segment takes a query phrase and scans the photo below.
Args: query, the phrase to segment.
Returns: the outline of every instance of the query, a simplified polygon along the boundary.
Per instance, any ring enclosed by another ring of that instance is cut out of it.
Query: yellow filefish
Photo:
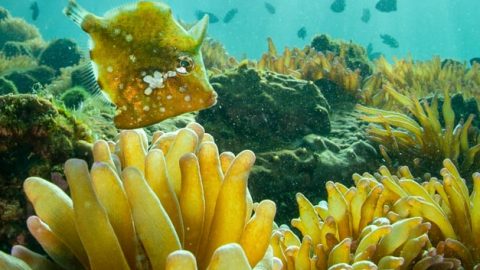
[[[200,50],[202,42],[205,37],[208,23],[208,16],[204,16],[197,24],[187,31],[174,19],[171,9],[165,4],[157,2],[141,1],[109,11],[102,18],[87,11],[72,0],[63,12],[87,33],[91,39],[90,57],[92,61],[96,79],[101,89],[116,107],[114,122],[118,128],[137,128],[146,126],[183,113],[204,109],[214,105],[217,95],[210,84],[207,75]]]

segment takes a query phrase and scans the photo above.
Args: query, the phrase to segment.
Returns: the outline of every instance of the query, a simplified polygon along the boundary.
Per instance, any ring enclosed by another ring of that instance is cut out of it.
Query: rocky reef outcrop
[[[90,144],[88,143],[91,139],[88,129],[51,102],[34,95],[20,95],[8,95],[0,96],[0,214],[0,249],[5,250],[10,244],[19,242],[26,236],[21,234],[25,227],[26,203],[21,189],[24,179],[29,176],[40,176],[50,179],[52,171],[63,171],[62,165],[65,160],[72,157],[90,158]]]
[[[301,191],[313,199],[326,195],[318,192],[327,180],[348,180],[355,171],[373,170],[377,165],[377,151],[367,141],[364,130],[364,125],[359,122],[354,111],[354,102],[337,103],[332,107],[322,93],[322,89],[312,82],[301,80],[285,75],[240,66],[219,75],[213,76],[210,80],[219,96],[217,106],[200,112],[196,118],[215,138],[220,150],[228,149],[236,152],[246,148],[252,149],[257,155],[257,160],[250,179],[250,189],[255,200],[271,198],[279,205],[277,219],[280,223],[287,222],[287,217],[296,210],[294,199],[296,192]]]

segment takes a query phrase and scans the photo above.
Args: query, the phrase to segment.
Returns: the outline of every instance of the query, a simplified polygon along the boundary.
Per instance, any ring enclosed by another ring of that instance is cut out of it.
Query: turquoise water
[[[398,11],[390,13],[382,13],[375,9],[376,0],[346,0],[346,7],[343,13],[335,13],[329,9],[333,0],[268,0],[276,9],[276,13],[272,15],[265,9],[263,0],[204,0],[200,1],[186,0],[166,1],[172,8],[177,17],[188,22],[196,21],[195,10],[202,10],[215,13],[221,20],[228,10],[236,7],[239,11],[231,22],[227,24],[220,22],[210,25],[209,35],[221,41],[232,55],[239,57],[246,55],[250,58],[258,58],[266,49],[266,37],[272,37],[278,47],[291,46],[303,47],[316,33],[326,33],[335,38],[350,40],[365,46],[372,42],[374,50],[385,54],[389,60],[395,57],[404,57],[410,54],[416,59],[429,59],[434,55],[461,60],[466,60],[480,56],[480,31],[478,21],[478,13],[480,9],[480,1],[474,0],[398,0]],[[61,12],[68,0],[38,0],[40,15],[36,21],[31,20],[30,0],[0,0],[0,4],[10,10],[13,15],[22,17],[39,27],[45,39],[65,37],[73,38],[86,45],[87,35],[83,33],[68,19]],[[116,0],[97,1],[89,0],[79,0],[80,5],[97,14],[102,14],[108,10],[132,1]],[[389,34],[399,41],[399,48],[391,48],[381,42],[380,34]],[[364,8],[370,9],[371,19],[367,24],[360,20]],[[297,31],[304,26],[307,31],[307,38],[303,40],[297,37]]]

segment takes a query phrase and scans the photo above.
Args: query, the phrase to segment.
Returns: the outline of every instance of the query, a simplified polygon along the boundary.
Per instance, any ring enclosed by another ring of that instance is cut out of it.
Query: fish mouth
[[[208,99],[207,104],[209,104],[209,107],[211,107],[215,105],[216,105],[217,101],[218,94],[214,91],[212,91],[211,97]]]

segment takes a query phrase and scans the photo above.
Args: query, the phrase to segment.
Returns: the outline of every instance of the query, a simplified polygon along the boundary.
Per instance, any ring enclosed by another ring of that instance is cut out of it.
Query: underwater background
[[[0,269],[424,269],[480,269],[480,63],[478,13],[480,2],[471,0],[319,0],[315,1],[253,0],[161,1],[172,9],[171,18],[162,6],[143,1],[135,2],[126,10],[118,9],[128,1],[19,0],[0,0]],[[100,16],[111,10],[112,25],[85,15],[90,13]],[[88,36],[93,36],[95,46],[89,53]]]
[[[199,10],[214,13],[221,21],[210,25],[209,35],[223,43],[230,54],[240,58],[244,56],[258,58],[265,49],[265,41],[267,37],[273,38],[280,48],[287,46],[301,47],[317,33],[328,33],[334,37],[353,41],[366,47],[370,42],[375,50],[390,58],[395,56],[404,57],[410,54],[416,59],[427,59],[434,55],[461,60],[468,60],[478,55],[476,45],[480,42],[479,38],[480,34],[476,18],[480,5],[478,1],[464,0],[428,0],[420,1],[410,0],[398,1],[398,10],[394,12],[381,12],[375,9],[376,1],[346,1],[345,9],[340,14],[329,9],[333,1],[327,0],[319,0],[315,1],[305,0],[292,1],[276,0],[266,1],[275,7],[275,14],[269,13],[264,6],[265,1],[208,0],[196,3],[188,0],[166,1],[173,9],[175,16],[188,23],[196,20],[195,11]],[[42,15],[35,21],[31,20],[30,1],[24,0],[12,1],[6,0],[1,4],[15,15],[24,18],[38,27],[46,39],[65,37],[73,38],[86,48],[86,36],[74,25],[66,23],[62,11],[65,1],[60,0],[44,1],[37,1]],[[95,14],[102,14],[114,7],[131,1],[84,1]],[[390,34],[400,42],[399,48],[391,48],[381,42],[380,34]],[[221,20],[228,11],[235,8],[239,11],[230,22],[224,24]],[[306,27],[307,33],[305,41],[297,37],[297,32],[301,27]],[[367,23],[361,21],[364,9],[369,9],[371,16]]]

